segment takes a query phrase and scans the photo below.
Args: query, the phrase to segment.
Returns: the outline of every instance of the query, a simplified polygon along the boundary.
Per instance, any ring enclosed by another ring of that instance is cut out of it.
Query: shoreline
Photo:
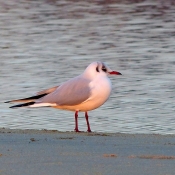
[[[16,129],[4,128],[0,128],[0,134],[3,133],[9,133],[26,134],[74,134],[88,136],[123,136],[121,135],[126,136],[135,136],[139,135],[148,136],[159,136],[166,137],[170,136],[175,137],[175,134],[166,134],[150,133],[151,134],[145,133],[119,133],[121,132],[116,133],[100,132],[90,132],[82,131],[78,132],[72,131],[63,131],[55,130],[39,129]]]

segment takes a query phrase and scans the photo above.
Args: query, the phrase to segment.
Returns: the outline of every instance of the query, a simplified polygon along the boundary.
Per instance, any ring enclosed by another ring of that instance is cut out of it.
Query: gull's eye
[[[98,66],[97,68],[96,66],[96,71],[99,72]]]
[[[108,72],[107,71],[105,67],[102,67],[102,69],[104,72]]]

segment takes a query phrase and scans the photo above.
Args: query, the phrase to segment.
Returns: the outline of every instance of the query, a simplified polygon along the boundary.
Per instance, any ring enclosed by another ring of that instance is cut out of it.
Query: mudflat
[[[142,175],[174,175],[175,171],[175,135],[141,134],[126,134],[116,133],[112,134],[106,133],[90,133],[82,132],[78,133],[72,132],[61,132],[54,130],[22,130],[14,129],[16,130],[1,128],[0,131],[0,175]]]

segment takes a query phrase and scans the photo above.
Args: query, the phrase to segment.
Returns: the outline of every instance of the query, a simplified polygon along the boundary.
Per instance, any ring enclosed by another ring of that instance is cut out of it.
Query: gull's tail
[[[26,107],[29,107],[34,104],[35,104],[35,100],[36,100],[45,96],[46,95],[48,94],[46,92],[45,94],[35,95],[37,96],[32,96],[27,98],[19,99],[8,101],[4,102],[6,103],[10,103],[17,102],[22,103],[22,104],[11,106],[10,108]]]
[[[48,103],[37,103],[36,100],[41,98],[55,91],[59,86],[57,86],[47,89],[41,91],[37,93],[37,95],[26,98],[13,100],[4,102],[7,103],[11,103],[16,102],[23,103],[21,104],[16,105],[9,107],[11,108],[26,107],[37,107],[52,106],[56,106],[56,104]]]
[[[48,94],[40,94],[42,95],[38,95],[22,99],[13,100],[5,102],[6,103],[19,102],[23,103],[21,104],[15,105],[8,108],[13,108],[28,107],[53,107],[57,105],[53,103],[40,103],[36,102],[36,100],[41,98],[45,96],[46,95]]]

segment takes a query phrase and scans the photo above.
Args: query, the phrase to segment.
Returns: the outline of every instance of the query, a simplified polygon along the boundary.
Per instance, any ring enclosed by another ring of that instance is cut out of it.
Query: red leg
[[[91,132],[90,125],[88,119],[88,114],[89,113],[85,112],[85,116],[87,124],[88,130],[86,131]]]
[[[75,130],[74,128],[75,132],[80,132],[78,129],[78,111],[76,111],[75,114]]]

